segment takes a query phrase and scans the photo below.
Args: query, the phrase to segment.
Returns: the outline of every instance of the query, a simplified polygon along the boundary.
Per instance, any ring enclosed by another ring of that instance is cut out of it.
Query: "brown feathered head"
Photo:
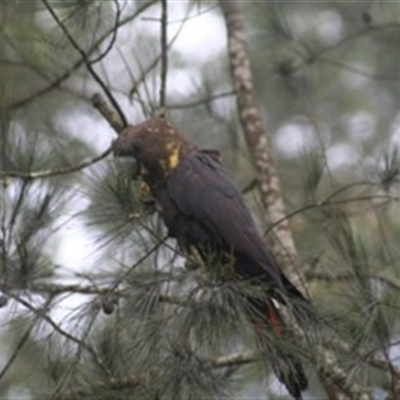
[[[153,118],[137,125],[127,127],[113,143],[113,152],[115,157],[133,157],[139,165],[139,171],[143,168],[152,176],[160,178],[168,176],[171,171],[178,165],[180,158],[197,147],[190,143],[179,130],[175,127],[165,118]]]

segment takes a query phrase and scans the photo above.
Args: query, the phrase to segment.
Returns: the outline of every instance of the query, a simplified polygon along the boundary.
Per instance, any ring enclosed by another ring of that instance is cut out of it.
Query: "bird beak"
[[[130,151],[126,151],[129,149],[128,143],[126,143],[126,138],[121,136],[112,142],[112,151],[115,158],[115,163],[118,171],[131,176],[134,181],[139,178],[141,171],[141,167],[140,165]]]
[[[120,135],[117,139],[113,140],[112,145],[112,151],[114,155],[114,157],[125,157],[132,156],[131,152],[130,151],[130,138],[126,136]]]
[[[133,180],[137,180],[139,178],[141,171],[141,167],[140,165],[134,157],[130,156],[127,157],[125,156],[121,157],[117,157],[115,160],[115,164],[117,168],[118,171],[124,174],[131,176]]]

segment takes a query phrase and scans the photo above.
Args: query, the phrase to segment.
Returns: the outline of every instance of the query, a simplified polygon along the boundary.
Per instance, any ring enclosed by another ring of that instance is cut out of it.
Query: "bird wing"
[[[208,154],[201,151],[193,151],[180,160],[179,166],[173,171],[168,180],[168,193],[180,213],[184,214],[189,220],[194,221],[207,230],[212,236],[215,241],[224,243],[225,248],[247,261],[245,266],[241,266],[241,272],[248,277],[261,277],[267,280],[272,285],[282,288],[282,274],[272,256],[267,249],[263,239],[257,230],[254,222],[244,203],[240,190],[219,162]]]

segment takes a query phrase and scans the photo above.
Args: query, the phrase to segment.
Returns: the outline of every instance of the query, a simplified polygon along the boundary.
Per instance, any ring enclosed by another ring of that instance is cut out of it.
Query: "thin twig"
[[[30,336],[31,332],[34,327],[35,323],[33,322],[26,330],[25,332],[17,344],[17,345],[14,350],[14,351],[0,372],[0,383],[3,378],[14,362]]]
[[[11,110],[15,110],[24,106],[31,102],[33,100],[39,98],[57,88],[85,63],[85,59],[81,57],[79,60],[74,63],[70,69],[57,78],[47,86],[24,98],[15,102],[7,107]],[[86,53],[87,57],[88,57],[107,39],[110,34],[113,34],[115,29],[118,29],[135,19],[144,11],[156,2],[155,0],[144,3],[131,15],[120,21],[118,25],[114,26],[102,35]],[[107,48],[106,51],[97,57],[94,61],[90,61],[90,63],[97,62],[104,57],[104,53],[107,53]]]
[[[213,5],[208,8],[206,8],[203,10],[199,11],[195,14],[191,16],[168,21],[168,25],[181,23],[189,20],[198,18],[200,16],[210,12],[217,9],[218,7],[217,5]],[[160,22],[160,18],[152,17],[142,17],[141,20],[146,21],[150,21],[159,23]]]
[[[112,389],[118,391],[135,388],[139,385],[146,382],[146,378],[144,376],[136,375],[130,375],[132,376],[118,377],[114,377],[107,381],[96,385],[91,385],[89,389],[84,388],[80,389],[74,389],[70,391],[65,394],[58,394],[57,399],[63,399],[82,398],[80,399],[92,397],[94,393],[98,393],[102,391],[106,391],[108,389]]]
[[[92,96],[91,100],[92,104],[100,113],[107,121],[111,127],[115,130],[117,134],[121,133],[125,126],[121,122],[117,114],[110,108],[106,102],[101,96],[101,95],[97,93]]]
[[[115,98],[109,89],[105,84],[101,78],[94,69],[89,59],[87,54],[79,45],[72,36],[67,28],[63,23],[50,5],[47,0],[42,0],[46,8],[62,31],[70,43],[81,56],[89,72],[95,81],[97,82],[104,92],[108,99],[115,109],[119,116],[123,125],[126,126],[128,125],[126,118],[123,112]]]
[[[337,200],[329,200],[331,201],[324,200],[313,203],[308,204],[287,214],[283,217],[272,224],[264,231],[264,235],[266,235],[277,225],[278,225],[287,219],[290,219],[297,215],[305,212],[311,209],[331,206],[336,205],[343,205],[355,202],[362,202],[376,200],[392,201],[399,202],[400,198],[396,196],[388,195],[372,195],[360,196],[348,198]]]
[[[120,22],[121,10],[118,0],[114,0],[115,8],[116,6],[115,21],[114,26],[112,29],[112,36],[105,50],[96,58],[91,60],[90,63],[93,65],[97,63],[103,59],[111,52],[114,47],[114,45],[116,42]]]
[[[323,271],[305,271],[305,277],[309,280],[318,280],[328,282],[337,282],[348,281],[356,279],[355,275],[349,272],[346,272],[333,274]],[[395,278],[386,276],[378,272],[375,273],[365,274],[364,278],[374,279],[378,280],[386,284],[393,289],[400,290],[400,279]]]
[[[151,248],[141,257],[116,280],[113,284],[110,289],[115,290],[124,279],[135,269],[156,251],[160,246],[164,244],[168,237],[164,237],[166,238],[162,239]]]
[[[136,81],[135,77],[132,71],[126,58],[123,53],[118,46],[116,48],[121,59],[127,72],[130,77],[132,84]],[[141,96],[139,92],[137,92],[135,98],[132,95],[132,100],[135,99],[137,100],[139,104],[143,114],[143,118],[145,119],[149,118],[148,117],[145,103]]]
[[[13,209],[10,220],[8,230],[11,234],[13,231],[13,229],[20,209],[25,198],[25,196],[28,186],[28,182],[24,181],[21,186],[15,206]],[[10,234],[9,239],[9,241],[13,238]],[[7,245],[11,246],[11,241]]]
[[[208,361],[212,367],[216,368],[220,368],[245,364],[258,361],[262,359],[262,353],[254,351],[249,351],[245,352],[240,352],[225,356],[221,356],[215,359]]]
[[[161,0],[162,11],[161,14],[161,71],[160,94],[160,105],[161,113],[165,113],[166,99],[167,76],[168,62],[168,51],[167,32],[168,16],[167,11],[168,13],[167,6],[167,0]]]
[[[42,171],[31,172],[13,171],[0,171],[0,178],[19,178],[23,180],[27,181],[35,179],[41,179],[76,172],[86,168],[98,162],[108,156],[111,152],[111,147],[110,147],[99,155],[91,159],[85,161],[79,164],[67,167]]]
[[[79,346],[75,355],[75,360],[71,363],[67,372],[64,376],[62,380],[55,389],[52,395],[52,398],[57,398],[62,389],[68,381],[69,377],[73,375],[77,368],[76,368],[81,358],[84,346]],[[85,330],[82,335],[81,339],[82,343],[86,343],[85,341],[94,325],[98,312],[92,317],[90,322]],[[103,367],[104,372],[111,376],[111,371],[103,364],[102,360],[99,359],[101,362],[100,366]]]
[[[7,294],[26,308],[32,312],[39,318],[46,322],[58,333],[62,336],[78,345],[78,348],[83,347],[91,355],[98,366],[107,374],[109,374],[109,370],[103,362],[98,356],[96,352],[93,347],[89,344],[69,333],[61,328],[51,317],[46,314],[46,309],[38,309],[22,298],[10,293]]]
[[[320,56],[326,53],[335,51],[342,46],[361,37],[365,35],[372,34],[376,32],[390,28],[394,28],[399,29],[400,25],[398,22],[390,22],[385,24],[379,25],[372,25],[368,27],[356,32],[346,36],[342,39],[330,46],[320,49],[317,54],[314,54],[312,59],[320,59]]]
[[[132,88],[129,93],[132,98],[133,95],[137,90],[139,86],[145,79],[148,73],[150,73],[158,64],[162,56],[162,54],[160,54],[143,70],[142,74],[136,82]],[[186,22],[189,17],[190,16],[186,15],[181,24],[172,38],[167,45],[167,49],[168,51],[175,41],[176,41],[184,27]]]
[[[337,68],[339,68],[350,72],[356,74],[372,79],[376,80],[391,81],[400,81],[400,77],[398,76],[392,76],[380,74],[371,73],[367,71],[364,71],[350,65],[331,59],[320,57],[317,61],[323,62]]]
[[[232,91],[224,92],[207,97],[206,98],[191,102],[182,104],[172,104],[167,106],[168,109],[185,109],[199,106],[210,103],[211,102],[215,100],[227,97],[231,97],[235,95],[235,90],[230,90]]]

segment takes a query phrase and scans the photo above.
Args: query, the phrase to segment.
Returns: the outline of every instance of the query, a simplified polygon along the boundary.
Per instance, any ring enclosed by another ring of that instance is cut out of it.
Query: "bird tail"
[[[276,376],[281,383],[283,383],[287,390],[290,394],[295,400],[302,400],[302,396],[301,392],[307,389],[308,385],[308,380],[302,365],[298,359],[291,354],[285,353],[281,353],[276,363],[272,364],[273,369]]]
[[[285,306],[303,329],[307,331],[314,330],[314,327],[326,325],[326,321],[319,314],[313,305],[283,274],[282,277],[282,282],[285,290],[273,289],[269,295]]]
[[[285,327],[284,322],[277,308],[272,300],[263,301],[257,300],[255,304],[258,313],[262,313],[264,322],[257,325],[258,330],[262,329],[260,337],[269,338],[261,344],[267,352],[269,357],[268,361],[272,364],[273,371],[278,379],[286,388],[291,395],[296,400],[302,400],[301,392],[305,390],[308,386],[308,382],[306,374],[300,361],[297,356],[291,353],[280,344],[279,340],[285,333]],[[273,334],[273,339],[269,333],[264,332],[266,328],[265,323],[269,326]],[[278,345],[271,347],[271,345],[274,341]]]

